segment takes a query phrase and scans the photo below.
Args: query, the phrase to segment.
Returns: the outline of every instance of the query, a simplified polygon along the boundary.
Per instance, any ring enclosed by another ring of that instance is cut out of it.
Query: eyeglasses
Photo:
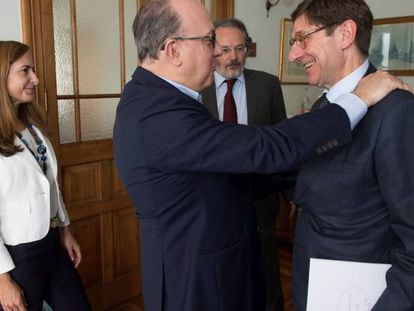
[[[204,41],[211,42],[212,47],[215,47],[216,37],[216,35],[214,31],[213,31],[211,35],[207,36],[202,36],[188,37],[180,36],[176,37],[172,37],[171,39],[176,40],[199,40]],[[161,50],[164,50],[165,48],[165,42],[161,48]]]
[[[326,28],[326,26],[320,26],[320,27],[313,29],[304,33],[296,33],[294,38],[291,38],[289,41],[289,45],[292,46],[296,42],[298,46],[305,50],[306,46],[306,41],[305,41],[310,35]]]
[[[226,47],[226,46],[221,48],[222,55],[228,55],[233,49],[236,54],[245,54],[247,51],[247,46],[243,45],[239,45],[235,47]]]

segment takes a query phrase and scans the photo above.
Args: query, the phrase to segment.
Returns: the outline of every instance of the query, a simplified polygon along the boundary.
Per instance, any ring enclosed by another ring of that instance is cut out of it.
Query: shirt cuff
[[[350,121],[351,129],[354,129],[360,120],[364,117],[368,110],[366,104],[356,95],[352,93],[347,93],[340,96],[336,98],[331,102],[335,103],[344,109],[346,112]]]

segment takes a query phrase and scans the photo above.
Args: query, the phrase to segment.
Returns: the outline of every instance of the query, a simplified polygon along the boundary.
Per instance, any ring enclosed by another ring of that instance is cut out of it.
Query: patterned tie
[[[311,109],[311,111],[318,109],[330,103],[328,99],[327,100],[326,92],[322,94],[323,95],[319,97],[312,106]]]
[[[235,82],[238,79],[232,79],[230,80],[226,80],[227,86],[227,93],[225,94],[224,101],[224,105],[223,120],[224,122],[235,123],[237,124],[237,114],[235,102],[232,92],[233,86]]]

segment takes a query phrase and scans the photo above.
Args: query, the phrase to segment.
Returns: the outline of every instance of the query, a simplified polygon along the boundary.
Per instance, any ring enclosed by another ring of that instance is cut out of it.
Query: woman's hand
[[[26,306],[27,306],[22,289],[14,282],[8,273],[0,274],[0,304],[4,311],[27,311]]]
[[[76,268],[78,267],[81,261],[82,257],[81,250],[80,246],[74,237],[73,237],[69,228],[69,226],[65,226],[60,228],[61,237],[61,241],[63,245],[67,251]]]

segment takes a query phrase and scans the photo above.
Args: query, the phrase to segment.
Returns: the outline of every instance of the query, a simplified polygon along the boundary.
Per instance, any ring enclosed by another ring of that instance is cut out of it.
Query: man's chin
[[[242,70],[239,70],[235,71],[226,72],[225,76],[224,74],[223,76],[228,79],[233,79],[237,78],[242,74]]]

